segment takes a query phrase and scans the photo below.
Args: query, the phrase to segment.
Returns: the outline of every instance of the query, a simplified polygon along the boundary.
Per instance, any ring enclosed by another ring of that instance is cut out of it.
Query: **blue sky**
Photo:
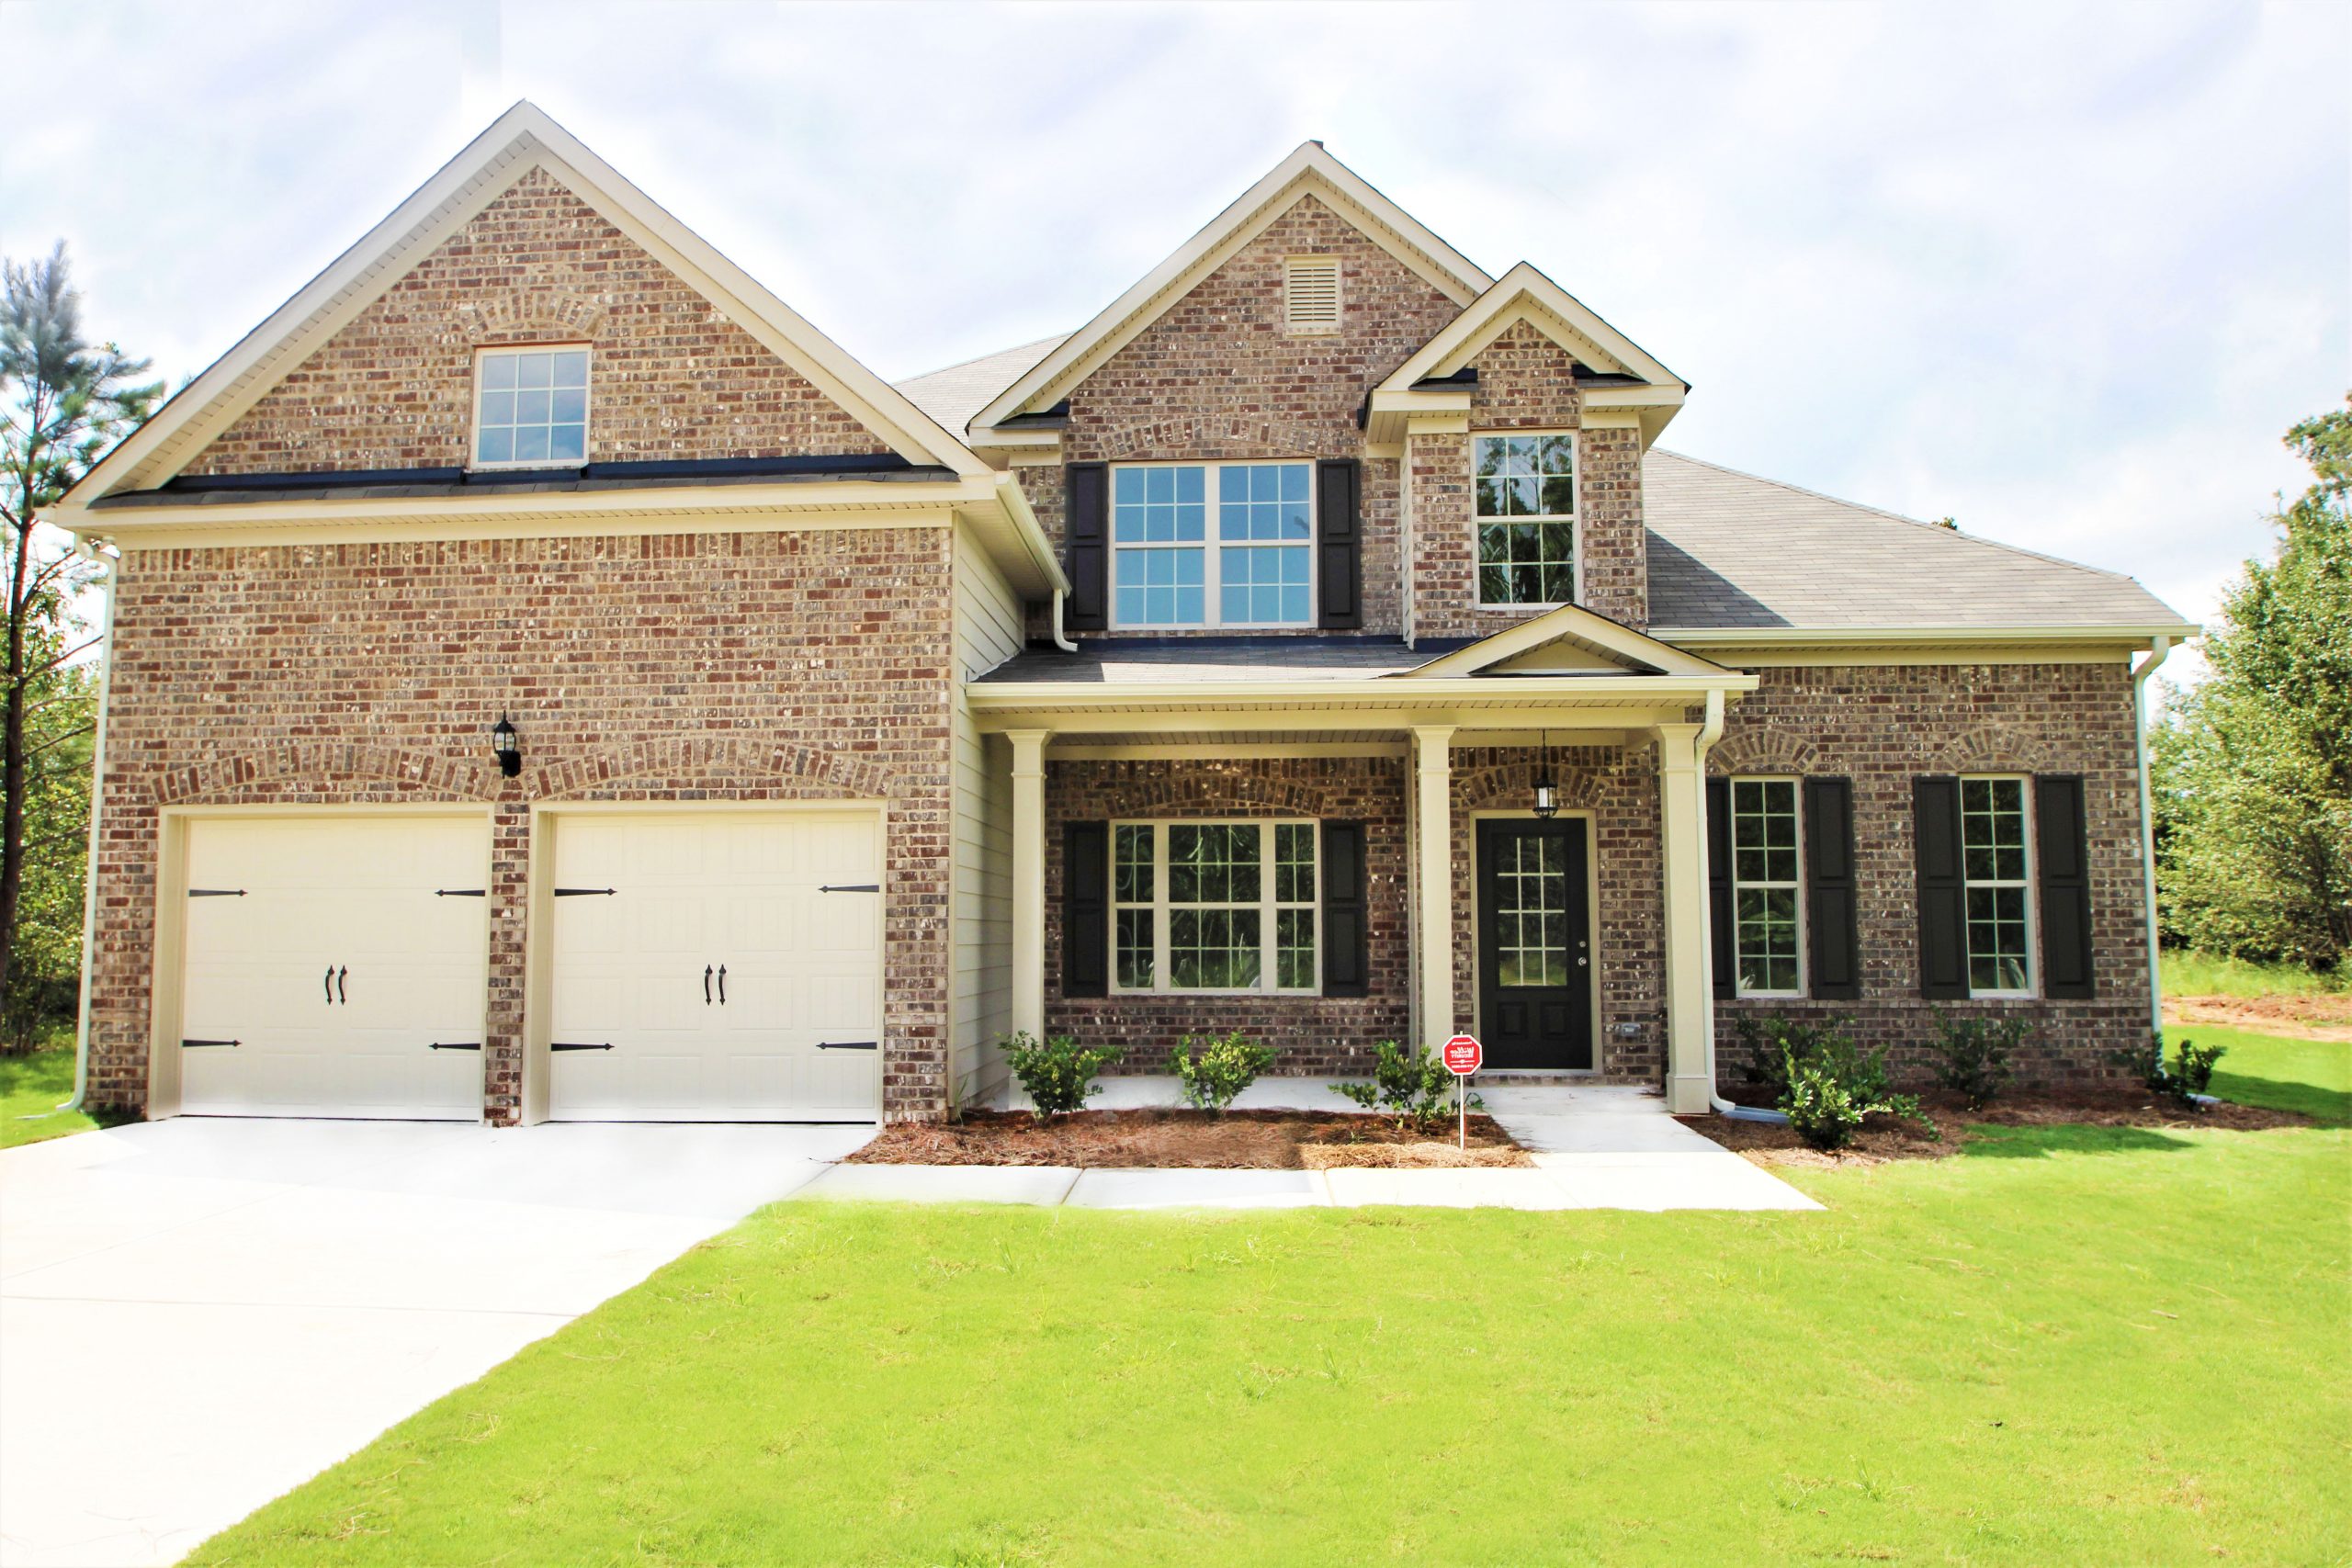
[[[2204,615],[2240,558],[2267,548],[2267,498],[2304,481],[2278,436],[2352,388],[2352,7],[2339,5],[1456,6],[790,7],[729,4],[139,6],[4,0],[0,48],[107,108],[13,128],[0,152],[0,250],[17,257],[69,240],[95,327],[179,378],[207,364],[382,215],[515,96],[529,96],[879,372],[898,378],[1077,325],[1110,300],[1303,139],[1314,136],[1493,274],[1530,259],[1695,384],[1665,444],[1697,456],[2137,575],[2188,615]]]

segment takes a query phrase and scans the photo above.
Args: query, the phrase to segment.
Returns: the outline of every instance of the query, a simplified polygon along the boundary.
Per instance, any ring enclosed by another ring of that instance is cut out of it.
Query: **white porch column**
[[[1454,727],[1418,727],[1412,729],[1416,762],[1417,908],[1414,932],[1419,990],[1419,1019],[1423,1043],[1435,1051],[1454,1032],[1453,901],[1450,753]]]
[[[1676,1114],[1702,1114],[1710,1109],[1709,1039],[1713,1016],[1706,964],[1709,939],[1703,782],[1699,773],[1696,742],[1702,726],[1689,722],[1657,725],[1662,841],[1668,1111]]]
[[[1005,732],[1012,751],[1012,915],[1010,1021],[1012,1031],[1044,1040],[1046,981],[1044,931],[1046,905],[1045,773],[1043,751],[1051,732],[1044,730],[1017,730]]]

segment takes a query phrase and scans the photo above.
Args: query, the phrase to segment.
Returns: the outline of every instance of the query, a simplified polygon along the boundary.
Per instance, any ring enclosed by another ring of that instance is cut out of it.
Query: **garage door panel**
[[[550,1113],[571,1119],[863,1119],[874,1115],[879,1098],[874,1053],[820,1051],[820,1040],[877,1040],[878,905],[873,894],[824,894],[821,883],[877,884],[877,829],[865,814],[686,812],[579,815],[556,826],[559,884],[616,887],[612,899],[559,899],[553,937],[554,1040],[612,1041],[614,1052],[550,1054]],[[582,918],[576,905],[610,904],[605,922]],[[725,965],[724,1001],[718,1000],[718,966]]]
[[[488,825],[480,818],[357,815],[309,818],[199,818],[187,826],[189,887],[223,896],[190,896],[184,931],[181,1037],[237,1040],[237,1045],[181,1047],[181,1109],[188,1113],[279,1114],[472,1120],[481,1113],[481,1052],[432,1050],[434,1043],[481,1045],[486,1000],[487,900],[437,893],[482,887],[487,874]]]

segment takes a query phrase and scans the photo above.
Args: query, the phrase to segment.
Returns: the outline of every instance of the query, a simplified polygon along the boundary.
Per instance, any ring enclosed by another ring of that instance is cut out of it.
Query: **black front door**
[[[1550,820],[1487,819],[1477,822],[1476,886],[1481,1036],[1487,1067],[1497,1069],[1589,1069],[1593,1065],[1587,822],[1579,818]]]

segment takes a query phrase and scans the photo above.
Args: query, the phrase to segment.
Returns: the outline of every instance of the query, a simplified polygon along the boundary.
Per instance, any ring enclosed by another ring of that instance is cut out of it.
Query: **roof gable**
[[[1713,676],[1730,672],[1708,660],[1658,640],[1578,605],[1565,605],[1433,659],[1407,672],[1415,678],[1478,676],[1495,678],[1560,674]]]
[[[78,484],[63,504],[79,507],[116,491],[153,489],[182,471],[253,406],[477,217],[537,171],[594,211],[893,452],[913,463],[975,476],[988,470],[962,443],[647,197],[534,106],[523,101],[510,109],[383,220],[113,450]]]
[[[1307,197],[1314,197],[1458,305],[1467,305],[1492,284],[1486,274],[1327,152],[1318,141],[1303,144],[1138,283],[1045,356],[971,418],[973,428],[991,426],[1021,414],[1043,412],[1116,353],[1281,217]]]

